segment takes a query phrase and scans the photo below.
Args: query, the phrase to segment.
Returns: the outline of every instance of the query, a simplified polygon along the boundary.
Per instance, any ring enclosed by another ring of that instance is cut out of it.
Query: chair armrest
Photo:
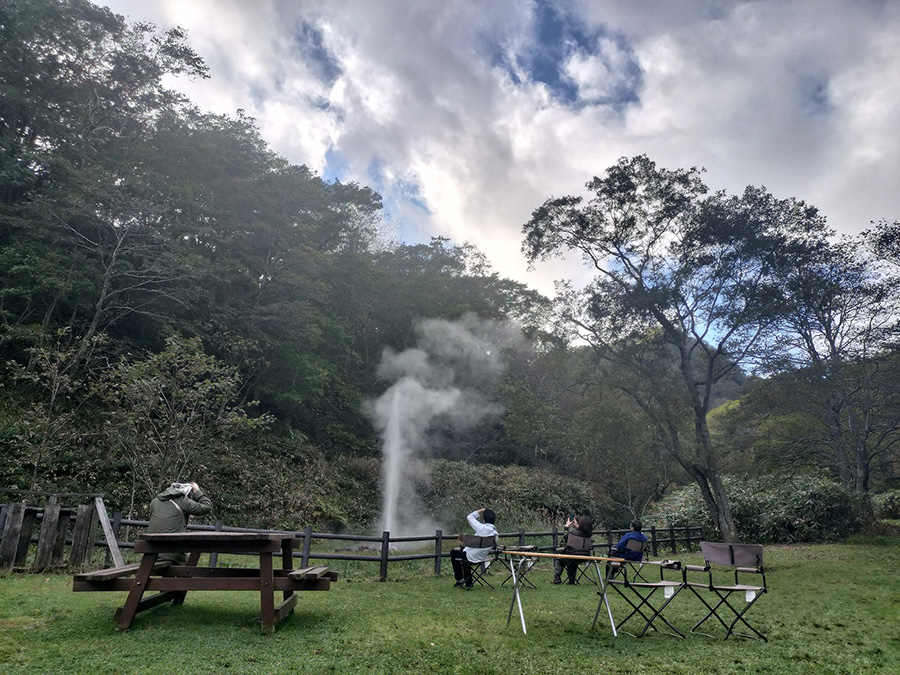
[[[709,572],[710,568],[708,566],[690,565],[685,565],[684,567],[685,571],[696,572],[700,572],[704,573]]]
[[[759,574],[763,573],[762,572],[761,568],[755,567],[737,567],[735,571],[738,573]]]

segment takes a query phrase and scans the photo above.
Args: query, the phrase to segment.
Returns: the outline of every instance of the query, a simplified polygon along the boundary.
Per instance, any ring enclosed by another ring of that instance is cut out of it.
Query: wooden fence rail
[[[37,550],[33,563],[28,569],[38,571],[65,564],[64,546],[71,546],[68,566],[82,568],[90,566],[95,547],[107,548],[105,566],[123,564],[119,549],[134,549],[133,541],[121,540],[122,528],[145,528],[148,521],[129,519],[117,512],[110,521],[98,495],[85,495],[92,498],[91,502],[73,507],[61,507],[51,495],[43,507],[30,506],[20,501],[3,505],[0,511],[0,570],[13,568],[24,569],[29,547],[36,542]],[[434,575],[440,574],[443,560],[449,557],[449,548],[458,545],[457,535],[438,530],[432,535],[392,537],[388,531],[377,535],[357,535],[313,532],[309,526],[303,531],[283,531],[294,535],[301,543],[294,556],[301,558],[301,567],[309,566],[309,560],[342,560],[380,563],[380,579],[387,580],[389,562],[433,559]],[[650,540],[653,558],[659,556],[661,552],[697,549],[704,533],[700,526],[661,528],[651,527],[644,531]],[[555,527],[549,531],[527,532],[523,529],[513,532],[499,533],[501,545],[535,545],[538,551],[551,551],[562,545],[563,532]],[[313,551],[313,541],[337,541],[369,544],[370,553],[350,553]],[[593,540],[599,549],[612,546],[628,530],[607,528],[594,532]],[[220,520],[214,525],[190,524],[188,530],[262,533],[270,530],[225,526]],[[398,554],[398,545],[421,544],[428,552]],[[210,566],[217,566],[217,553],[210,555]],[[105,538],[97,539],[99,525]],[[33,531],[39,524],[38,535]]]

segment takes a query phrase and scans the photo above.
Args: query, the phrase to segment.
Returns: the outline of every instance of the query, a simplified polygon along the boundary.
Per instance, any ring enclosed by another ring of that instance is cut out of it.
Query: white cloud
[[[620,157],[644,153],[667,168],[706,166],[709,186],[739,192],[748,184],[765,185],[779,197],[795,196],[818,206],[835,228],[854,233],[876,218],[900,219],[900,192],[894,187],[900,168],[900,3],[845,0],[756,0],[752,2],[634,3],[586,1],[566,4],[570,20],[583,22],[586,34],[597,35],[597,49],[572,53],[559,67],[577,86],[581,106],[556,102],[546,85],[527,81],[528,69],[514,57],[527,51],[533,39],[534,4],[515,2],[438,1],[314,2],[215,0],[176,1],[111,0],[113,10],[166,26],[178,23],[190,30],[191,43],[211,67],[211,81],[180,84],[200,106],[227,114],[240,107],[258,119],[264,137],[290,160],[323,172],[328,151],[340,155],[352,179],[382,191],[402,235],[420,242],[437,235],[478,245],[499,272],[551,294],[553,278],[587,273],[573,261],[541,266],[530,274],[520,251],[521,226],[547,197],[582,192],[584,183]],[[341,72],[335,81],[318,78],[314,64],[298,57],[298,26],[314,25]],[[638,102],[620,110],[593,104],[617,91],[632,60],[639,70]],[[369,169],[377,164],[382,184],[374,185]]]

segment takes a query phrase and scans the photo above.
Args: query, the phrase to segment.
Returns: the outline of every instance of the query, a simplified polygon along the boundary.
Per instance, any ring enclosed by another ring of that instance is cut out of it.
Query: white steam
[[[482,320],[471,314],[456,322],[429,319],[417,325],[417,347],[398,353],[388,348],[383,351],[378,373],[380,378],[393,383],[380,397],[370,403],[370,410],[382,437],[383,463],[383,496],[381,529],[396,534],[426,534],[434,531],[436,525],[426,517],[414,487],[418,481],[427,480],[422,462],[430,453],[427,432],[436,419],[459,430],[472,426],[487,416],[502,414],[503,408],[499,403],[488,398],[484,393],[503,373],[502,348],[519,347],[523,340],[520,329],[511,323]]]

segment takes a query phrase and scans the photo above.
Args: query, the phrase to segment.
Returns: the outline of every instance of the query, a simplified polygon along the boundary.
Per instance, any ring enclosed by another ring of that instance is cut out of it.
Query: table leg
[[[282,570],[293,570],[293,539],[287,539],[282,541]],[[289,590],[285,590],[283,593],[283,601],[287,600],[293,595],[293,591]]]
[[[274,592],[273,555],[271,551],[260,553],[260,591],[261,613],[261,626],[263,631],[270,633],[274,631],[275,621]]]
[[[507,627],[509,625],[514,604],[518,602],[518,608],[520,616],[523,634],[527,634],[526,626],[525,622],[523,609],[519,592],[520,588],[520,582],[522,578],[521,569],[518,578],[515,573],[516,564],[512,559],[510,569],[514,584],[513,589],[513,594],[508,615]],[[519,562],[519,567],[527,558],[522,557]]]
[[[124,606],[117,613],[117,630],[124,631],[129,629],[136,613],[157,559],[158,553],[145,553],[142,558]]]
[[[594,561],[601,589],[598,593],[602,596],[595,615],[592,627],[596,625],[596,622],[600,612],[601,607],[605,604],[614,637],[617,637],[617,631],[608,600],[608,595],[609,581],[608,576],[600,574],[599,565]],[[607,570],[611,569],[607,566]]]
[[[184,603],[186,597],[187,591],[174,591],[172,594],[172,605],[179,605]],[[192,551],[189,555],[186,564],[188,566],[197,566],[201,555],[201,551]]]

